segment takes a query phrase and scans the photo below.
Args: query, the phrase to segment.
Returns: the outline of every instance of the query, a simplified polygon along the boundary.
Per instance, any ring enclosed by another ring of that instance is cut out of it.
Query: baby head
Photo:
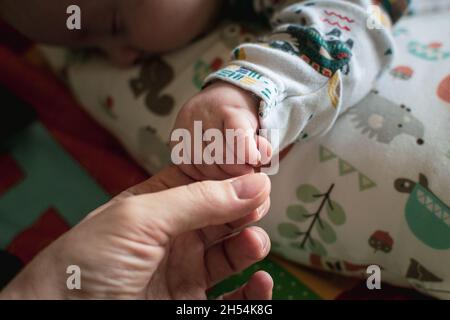
[[[31,0],[24,1],[9,0],[0,0],[0,14],[2,18],[28,37],[40,42],[80,47],[96,47],[102,49],[117,63],[123,65],[133,63],[142,53],[159,53],[172,50],[185,44],[204,31],[212,21],[219,6],[219,0],[173,0],[169,1],[153,0]],[[81,30],[68,30],[65,23],[69,16],[66,11],[70,5],[78,5],[81,10]]]

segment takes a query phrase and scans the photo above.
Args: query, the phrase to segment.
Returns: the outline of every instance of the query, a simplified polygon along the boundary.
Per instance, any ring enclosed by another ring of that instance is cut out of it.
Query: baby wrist
[[[263,118],[267,116],[269,110],[273,109],[277,104],[279,90],[276,83],[261,73],[247,67],[246,67],[233,63],[213,73],[206,78],[205,83],[209,83],[213,81],[220,80],[234,85],[252,94],[259,103],[258,112],[259,117]]]

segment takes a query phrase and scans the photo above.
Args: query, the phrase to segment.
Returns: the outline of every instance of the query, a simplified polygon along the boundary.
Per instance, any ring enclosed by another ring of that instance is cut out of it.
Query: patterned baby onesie
[[[274,30],[258,42],[241,44],[232,52],[232,61],[224,68],[209,76],[207,82],[219,79],[229,82],[254,93],[261,99],[259,114],[262,128],[279,130],[280,141],[271,141],[275,152],[280,151],[298,140],[305,140],[325,133],[332,127],[338,116],[356,104],[370,92],[376,79],[391,61],[394,49],[390,28],[391,22],[396,22],[408,7],[408,1],[331,0],[315,1],[231,1],[230,6],[248,15],[253,6],[253,16],[269,17]]]

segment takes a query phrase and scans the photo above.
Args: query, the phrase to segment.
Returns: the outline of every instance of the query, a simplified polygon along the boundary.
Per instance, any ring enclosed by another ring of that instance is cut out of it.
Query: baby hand
[[[249,92],[226,82],[219,81],[212,84],[191,99],[184,105],[177,118],[174,129],[186,129],[191,138],[187,145],[185,140],[183,151],[188,150],[188,154],[178,155],[188,162],[184,161],[180,166],[184,173],[197,180],[207,180],[211,179],[222,180],[251,173],[262,164],[268,164],[272,155],[272,149],[268,140],[257,134],[259,123],[257,111],[259,103],[258,99]],[[180,146],[179,136],[174,134],[179,130],[174,130],[171,141],[173,150],[172,154],[178,156],[177,146]],[[216,141],[217,129],[222,137],[222,141]],[[211,158],[215,160],[220,159],[211,164]],[[216,129],[213,135],[210,129]],[[202,140],[198,143],[198,134]],[[220,144],[221,148],[216,148]],[[200,144],[195,147],[195,143]],[[202,131],[198,132],[200,127]]]

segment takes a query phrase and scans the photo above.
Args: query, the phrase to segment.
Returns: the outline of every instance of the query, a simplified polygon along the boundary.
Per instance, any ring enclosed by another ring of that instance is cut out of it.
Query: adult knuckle
[[[223,203],[223,197],[220,191],[215,188],[213,182],[209,181],[204,181],[202,182],[198,182],[190,186],[192,192],[194,197],[198,199],[201,199],[203,203],[207,206],[211,208],[220,208]]]

